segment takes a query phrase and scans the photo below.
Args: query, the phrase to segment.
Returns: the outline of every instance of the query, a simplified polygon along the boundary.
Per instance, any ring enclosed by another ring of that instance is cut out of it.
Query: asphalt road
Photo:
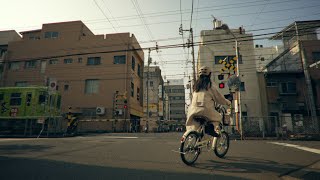
[[[272,141],[260,140],[231,141],[229,152],[224,159],[217,158],[213,152],[203,152],[194,166],[190,167],[183,164],[178,153],[174,152],[178,150],[182,133],[166,133],[156,134],[150,133],[148,134],[105,134],[82,136],[63,138],[42,138],[38,139],[28,138],[24,139],[4,138],[0,139],[0,180],[42,179],[64,180],[77,179],[108,179],[112,180],[117,179],[150,179],[154,180],[163,179],[199,179],[290,179],[294,178],[301,179],[320,179],[320,142],[316,141]]]

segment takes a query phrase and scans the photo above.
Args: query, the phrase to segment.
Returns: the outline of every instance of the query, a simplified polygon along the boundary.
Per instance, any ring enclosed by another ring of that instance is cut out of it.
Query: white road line
[[[288,147],[290,147],[306,151],[318,154],[320,154],[320,150],[318,149],[306,147],[298,145],[290,144],[286,143],[274,142],[268,142],[272,144],[280,145]]]
[[[116,139],[136,139],[139,137],[131,137],[117,136],[106,136],[102,138]]]
[[[44,139],[48,139],[46,138],[38,138],[40,139],[34,138],[4,138],[6,139],[0,138],[0,142],[15,141],[26,141],[35,140]]]

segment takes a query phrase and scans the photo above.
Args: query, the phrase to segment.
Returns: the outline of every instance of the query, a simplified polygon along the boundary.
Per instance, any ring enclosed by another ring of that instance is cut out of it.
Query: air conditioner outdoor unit
[[[101,115],[105,114],[105,107],[97,107],[96,109],[96,113],[97,115]]]

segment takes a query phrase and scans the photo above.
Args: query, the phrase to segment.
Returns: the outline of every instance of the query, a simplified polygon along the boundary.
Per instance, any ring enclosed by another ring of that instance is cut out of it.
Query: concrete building
[[[168,80],[165,84],[165,92],[167,95],[167,103],[168,101],[167,109],[168,107],[167,113],[168,113],[166,118],[165,119],[170,121],[171,120],[172,120],[183,125],[186,119],[185,104],[185,88],[183,84],[183,79],[175,80],[177,79],[171,79],[173,80],[168,79]]]
[[[80,21],[67,22],[44,24],[41,29],[21,32],[22,40],[16,41],[12,41],[8,43],[8,51],[5,61],[4,86],[16,86],[45,85],[56,85],[52,88],[56,89],[62,94],[62,111],[67,113],[68,107],[72,107],[72,110],[81,113],[83,117],[102,118],[131,119],[137,127],[140,123],[139,121],[143,114],[143,73],[144,55],[137,40],[133,34],[125,33],[94,35],[86,25]],[[117,104],[115,101],[116,91],[123,99],[127,99],[127,108],[122,104]]]
[[[3,85],[3,80],[4,64],[4,60],[6,57],[8,50],[8,43],[11,41],[17,41],[21,40],[21,38],[18,33],[14,30],[9,30],[7,31],[0,31],[0,87],[4,86]]]
[[[163,120],[163,105],[164,107],[163,101],[164,97],[163,90],[163,79],[161,74],[161,70],[159,66],[147,67],[148,66],[144,67],[144,80],[143,78],[144,84],[144,95],[143,104],[144,118],[142,126],[146,127],[150,130],[154,131],[159,128],[160,120]],[[148,109],[149,113],[149,117],[147,114],[147,110]],[[147,104],[148,104],[148,108],[147,108]]]
[[[257,72],[261,72],[267,64],[268,64],[283,51],[283,46],[279,46],[263,47],[263,45],[256,44],[254,50],[254,54],[255,52],[254,58],[256,62],[256,68]]]
[[[272,116],[267,124],[267,130],[273,134],[279,134],[279,130],[285,125],[288,131],[295,134],[301,133],[310,134],[314,133],[319,134],[320,97],[320,76],[319,69],[314,64],[320,60],[320,41],[317,37],[320,25],[320,20],[313,21],[297,21],[291,24],[275,35],[271,37],[271,40],[283,40],[284,50],[268,64],[266,66],[264,70],[265,72],[261,74],[259,82],[261,85],[261,94],[264,110],[265,108],[264,115]]]
[[[256,70],[256,66],[253,41],[253,34],[247,34],[244,29],[231,29],[232,34],[225,30],[221,28],[221,22],[211,30],[201,30],[201,44],[199,48],[197,67],[203,66],[207,66],[211,68],[213,72],[212,75],[212,80],[214,81],[215,85],[220,87],[219,89],[222,94],[230,94],[227,84],[228,76],[236,74],[236,59],[235,38],[231,35],[234,34],[237,39],[239,50],[239,68],[241,83],[240,92],[241,90],[241,108],[243,117],[261,117],[261,111],[259,87],[257,86],[258,80]]]

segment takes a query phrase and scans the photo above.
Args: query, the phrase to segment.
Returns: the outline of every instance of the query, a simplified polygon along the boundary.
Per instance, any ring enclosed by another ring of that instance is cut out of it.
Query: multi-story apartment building
[[[320,41],[317,36],[317,32],[320,26],[320,20],[313,21],[297,21],[291,24],[275,35],[271,37],[271,40],[283,40],[284,49],[282,53],[273,59],[270,63],[266,65],[264,72],[260,77],[261,89],[261,94],[263,106],[265,110],[264,115],[275,117],[270,119],[267,126],[270,133],[276,133],[278,129],[285,125],[290,132],[299,133],[319,133],[319,124],[320,102],[320,76],[319,69],[312,65],[320,60]]]
[[[168,100],[167,98],[166,100],[168,104],[167,109],[168,107],[167,114],[168,112],[167,120],[172,120],[183,124],[184,123],[186,119],[185,104],[185,88],[183,84],[183,79],[178,79],[180,80],[171,79],[173,80],[168,79],[168,80],[165,84],[164,88],[167,95]]]
[[[21,40],[21,38],[18,33],[14,30],[9,30],[7,31],[0,31],[0,87],[3,86],[3,78],[2,80],[4,69],[4,60],[6,56],[8,47],[8,43],[11,41],[16,41]]]
[[[241,28],[237,29],[230,29],[229,32],[221,27],[221,23],[220,20],[212,30],[201,30],[201,45],[199,46],[198,61],[197,67],[204,66],[210,67],[212,71],[212,79],[222,94],[229,94],[230,92],[227,83],[229,76],[236,74],[236,45],[235,43],[237,39],[238,44],[237,44],[239,51],[239,70],[241,82],[240,90],[241,94],[241,102],[240,104],[243,117],[261,117],[261,111],[259,87],[257,86],[258,78],[256,71],[256,66],[253,41],[253,35],[246,33],[244,29]]]
[[[159,66],[155,66],[149,67],[145,66],[147,67],[144,67],[144,80],[143,78],[144,84],[144,97],[143,101],[144,105],[143,112],[144,110],[144,119],[145,123],[144,126],[148,126],[149,130],[153,130],[158,128],[160,124],[160,120],[163,120],[163,79],[161,74],[161,70]],[[148,109],[149,115],[148,117],[147,111]]]
[[[4,86],[17,86],[46,85],[51,81],[50,85],[56,85],[54,88],[62,94],[62,112],[67,112],[69,107],[85,116],[91,116],[95,118],[104,118],[131,119],[138,123],[143,114],[143,82],[142,78],[143,74],[144,54],[137,40],[133,34],[127,33],[123,33],[96,35],[81,21],[67,22],[44,24],[41,29],[21,32],[22,40],[16,41],[12,41],[8,43],[8,52],[5,61]],[[127,98],[127,106],[116,104],[115,99],[116,92],[121,95],[123,104]]]

